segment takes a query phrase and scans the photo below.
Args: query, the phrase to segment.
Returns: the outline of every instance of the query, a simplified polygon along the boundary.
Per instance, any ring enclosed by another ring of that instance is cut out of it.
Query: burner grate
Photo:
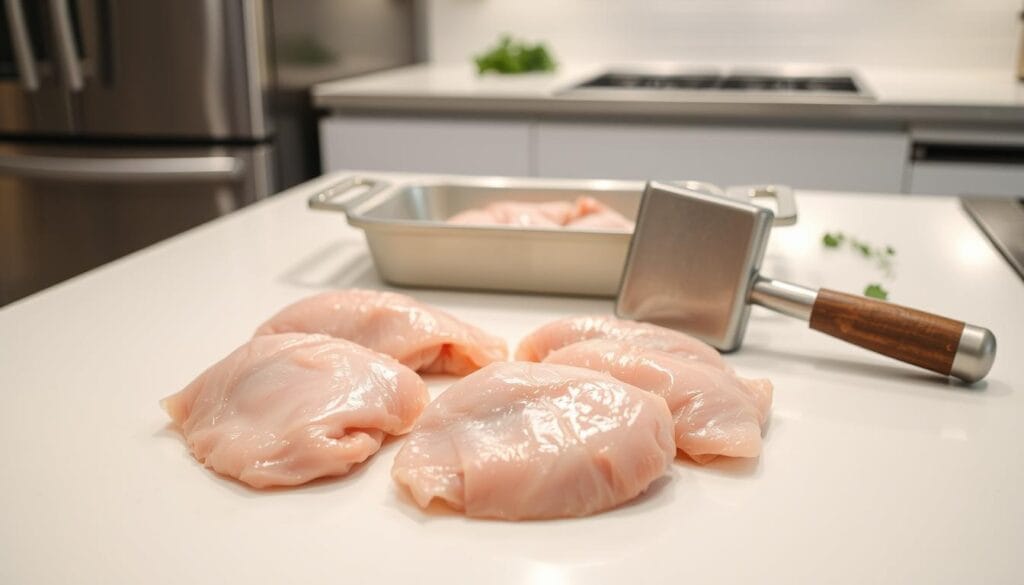
[[[605,73],[578,86],[578,88],[600,88],[702,90],[794,92],[806,92],[840,94],[857,94],[861,91],[851,76],[804,76],[688,74],[666,75],[622,73]]]

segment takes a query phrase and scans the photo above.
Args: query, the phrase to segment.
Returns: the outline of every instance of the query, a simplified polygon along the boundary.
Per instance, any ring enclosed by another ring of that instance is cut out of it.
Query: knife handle
[[[987,329],[926,312],[870,298],[843,293],[827,289],[820,289],[812,305],[809,322],[811,328],[867,349],[941,374],[954,376],[968,382],[974,382],[983,378],[990,370],[996,353],[995,336]]]

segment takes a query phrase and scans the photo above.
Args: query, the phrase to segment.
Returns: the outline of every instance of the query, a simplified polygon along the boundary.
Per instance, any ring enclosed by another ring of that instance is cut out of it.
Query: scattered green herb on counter
[[[873,252],[870,246],[864,243],[854,239],[851,242],[851,246],[856,250],[860,252],[863,257],[867,258],[872,257]]]
[[[896,255],[896,251],[892,246],[876,247],[855,237],[848,237],[841,232],[825,232],[822,238],[823,247],[835,249],[840,247],[848,241],[850,250],[869,260],[873,260],[878,269],[887,277],[892,277],[892,258]],[[879,284],[869,284],[863,293],[867,296],[884,300],[888,300],[888,292]]]
[[[895,255],[896,251],[892,246],[876,247],[855,237],[850,237],[848,240],[846,235],[841,232],[826,232],[823,236],[822,241],[823,245],[828,248],[839,248],[844,242],[848,241],[851,248],[865,258],[874,259],[878,262],[880,268],[888,272],[891,257]]]
[[[822,242],[825,247],[834,248],[838,247],[844,240],[845,236],[841,232],[837,232],[834,234],[826,232],[823,237]]]
[[[539,71],[553,71],[557,65],[542,42],[531,46],[522,41],[514,40],[510,35],[503,35],[493,49],[475,57],[479,75],[491,70],[503,74],[512,74]]]
[[[888,291],[883,288],[881,284],[873,283],[867,286],[864,291],[865,296],[883,300],[888,300]]]

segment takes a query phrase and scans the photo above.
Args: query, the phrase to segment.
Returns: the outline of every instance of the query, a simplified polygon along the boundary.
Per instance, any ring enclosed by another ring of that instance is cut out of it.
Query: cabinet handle
[[[68,180],[122,182],[197,181],[220,181],[237,179],[244,169],[243,161],[235,157],[226,156],[149,158],[88,158],[25,156],[0,156],[0,175],[52,180]]]

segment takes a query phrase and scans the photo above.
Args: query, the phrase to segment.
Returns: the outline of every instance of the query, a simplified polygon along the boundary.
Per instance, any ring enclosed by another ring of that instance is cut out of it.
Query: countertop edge
[[[854,103],[794,103],[657,101],[643,102],[620,100],[577,99],[564,97],[430,96],[423,95],[411,96],[366,93],[357,95],[314,94],[313,102],[316,107],[338,114],[367,115],[397,114],[408,115],[455,115],[463,117],[486,116],[525,116],[571,118],[599,118],[678,120],[706,119],[819,122],[852,125],[895,123],[953,123],[1000,126],[1024,129],[1024,108],[1015,106],[920,104]]]

